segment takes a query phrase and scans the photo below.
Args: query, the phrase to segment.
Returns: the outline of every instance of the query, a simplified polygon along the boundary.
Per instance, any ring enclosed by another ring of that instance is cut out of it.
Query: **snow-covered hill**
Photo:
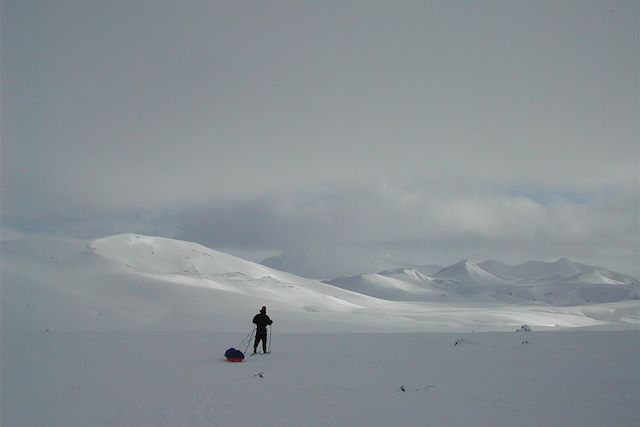
[[[252,278],[257,278],[269,275],[273,276],[280,274],[271,269],[233,256],[228,254],[210,249],[195,243],[182,241],[166,238],[128,234],[98,239],[90,242],[89,246],[96,254],[116,262],[127,265],[136,270],[151,273],[169,274],[174,273],[189,273],[197,275],[218,275],[233,272],[241,272]],[[289,276],[285,274],[281,276]]]
[[[300,313],[314,313],[309,324],[326,321],[326,327],[344,322],[344,316],[350,317],[353,311],[383,306],[385,302],[328,285],[282,272],[192,243],[165,238],[126,234],[89,241],[55,240],[1,241],[3,322],[7,328],[117,329],[146,328],[236,330],[245,327],[247,318],[263,305],[279,310],[282,316],[303,317]],[[377,323],[375,317],[364,315],[361,321],[355,318],[355,323]],[[307,323],[303,319],[295,324],[302,327]]]
[[[2,328],[9,330],[129,330],[133,329],[238,331],[246,329],[248,319],[263,305],[278,313],[278,327],[290,331],[396,331],[509,329],[527,323],[535,327],[586,326],[613,322],[636,323],[638,307],[633,301],[610,306],[577,306],[572,309],[556,310],[538,307],[546,298],[557,305],[574,304],[578,301],[592,302],[625,300],[634,295],[636,285],[614,280],[608,275],[589,273],[564,279],[559,289],[546,289],[541,284],[512,286],[472,263],[464,262],[443,270],[433,279],[412,268],[399,268],[332,281],[330,284],[297,276],[248,261],[192,243],[157,237],[126,234],[89,241],[40,239],[0,242],[0,255],[2,262]],[[598,282],[607,278],[606,286]]]

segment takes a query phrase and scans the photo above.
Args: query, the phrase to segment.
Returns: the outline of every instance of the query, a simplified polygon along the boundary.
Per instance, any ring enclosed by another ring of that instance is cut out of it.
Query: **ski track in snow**
[[[188,416],[188,422],[183,427],[217,427],[220,425],[215,422],[215,397],[210,396],[213,393],[205,393],[200,398]]]

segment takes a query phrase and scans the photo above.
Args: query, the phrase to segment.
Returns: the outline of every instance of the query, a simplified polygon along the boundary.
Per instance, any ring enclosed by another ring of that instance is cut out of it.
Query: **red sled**
[[[237,362],[241,362],[243,361],[245,356],[242,352],[242,351],[232,348],[230,348],[225,352],[225,356],[227,360],[227,361],[237,363]]]

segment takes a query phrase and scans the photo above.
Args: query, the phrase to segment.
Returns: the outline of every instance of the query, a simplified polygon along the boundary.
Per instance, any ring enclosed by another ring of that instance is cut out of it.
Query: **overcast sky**
[[[1,225],[4,238],[45,235],[87,238],[123,232],[136,232],[190,240],[255,259],[279,251],[334,242],[373,244],[413,262],[449,264],[463,259],[517,262],[567,257],[637,275],[640,245],[639,178],[639,10],[638,1],[307,1],[3,0],[1,28],[2,136]]]

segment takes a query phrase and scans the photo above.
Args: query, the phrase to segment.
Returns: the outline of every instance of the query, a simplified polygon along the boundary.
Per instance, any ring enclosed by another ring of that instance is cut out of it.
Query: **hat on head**
[[[260,311],[262,312],[266,312],[266,306],[263,306]]]

